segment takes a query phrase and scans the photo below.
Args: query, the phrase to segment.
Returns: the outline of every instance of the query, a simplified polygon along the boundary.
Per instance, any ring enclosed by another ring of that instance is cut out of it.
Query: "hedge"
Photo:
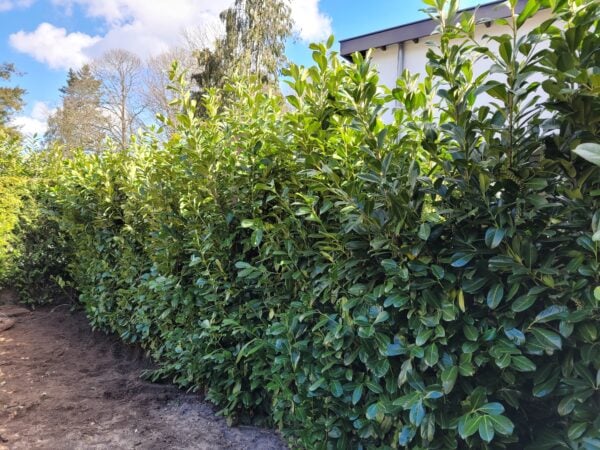
[[[455,27],[456,1],[428,0],[441,32],[440,44],[429,49],[427,72],[421,77],[405,73],[393,90],[384,90],[368,60],[359,55],[348,65],[325,45],[312,45],[314,65],[308,68],[291,65],[284,74],[291,93],[285,99],[246,79],[204,97],[206,117],[194,117],[196,106],[183,85],[179,97],[182,112],[167,137],[151,130],[139,136],[126,153],[80,154],[66,162],[51,193],[58,223],[72,244],[69,272],[93,326],[119,333],[125,341],[141,343],[162,366],[154,375],[203,392],[233,421],[267,423],[280,427],[294,448],[434,448],[589,449],[600,447],[600,208],[600,168],[594,162],[600,152],[599,2],[578,0],[529,1],[522,12],[508,19],[507,35],[492,37],[500,51],[472,39],[475,19],[464,15]],[[526,35],[519,30],[540,5],[553,8],[553,18]],[[494,73],[474,74],[473,66],[478,58],[491,58]],[[392,124],[382,121],[382,111],[398,104]],[[478,107],[477,97],[486,94],[493,99]],[[543,74],[544,83],[531,81],[533,74]]]

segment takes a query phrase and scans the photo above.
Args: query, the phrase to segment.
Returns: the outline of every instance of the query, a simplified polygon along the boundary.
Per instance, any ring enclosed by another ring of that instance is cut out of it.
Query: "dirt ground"
[[[229,428],[223,419],[215,416],[214,409],[195,394],[188,394],[169,385],[153,384],[140,379],[140,371],[151,366],[141,353],[118,342],[115,338],[92,330],[81,312],[72,313],[68,305],[47,307],[30,312],[0,304],[0,316],[7,322],[9,316],[15,321],[14,325],[0,334],[0,450],[13,449],[227,449],[278,450],[287,448],[276,432],[249,427]]]

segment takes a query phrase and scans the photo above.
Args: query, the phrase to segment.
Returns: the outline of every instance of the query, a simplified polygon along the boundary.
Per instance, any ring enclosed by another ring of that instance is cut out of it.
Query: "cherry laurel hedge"
[[[475,18],[463,14],[456,22],[456,1],[427,0],[442,36],[429,50],[426,72],[421,77],[405,73],[392,91],[380,88],[376,71],[359,55],[348,65],[324,45],[312,45],[314,67],[289,66],[284,73],[290,94],[284,99],[244,79],[204,98],[206,117],[196,118],[194,102],[183,86],[178,99],[183,113],[165,129],[140,135],[127,152],[108,152],[98,156],[81,153],[66,161],[51,192],[58,224],[71,240],[69,272],[94,326],[117,332],[127,341],[141,343],[162,366],[154,375],[202,392],[235,422],[264,422],[279,427],[294,448],[541,449],[599,449],[600,445],[600,105],[600,7],[596,0],[529,1],[521,13],[503,21],[507,33],[477,42],[474,37]],[[530,33],[521,32],[522,24],[543,5],[552,9],[552,17]],[[477,60],[490,59],[491,71],[478,75],[473,67]],[[382,121],[383,110],[396,107],[392,123]]]
[[[63,293],[54,280],[65,276],[65,265],[69,256],[65,234],[61,232],[54,216],[56,204],[53,197],[49,195],[49,188],[60,163],[53,151],[41,152],[26,152],[23,147],[28,147],[13,136],[0,131],[0,289],[7,287],[18,290],[22,301],[27,303],[38,304],[52,300]]]

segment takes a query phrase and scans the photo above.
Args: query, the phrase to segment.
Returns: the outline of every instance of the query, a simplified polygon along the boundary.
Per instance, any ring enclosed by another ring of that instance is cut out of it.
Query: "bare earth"
[[[0,317],[14,319],[14,326],[0,332],[0,450],[13,449],[227,449],[282,450],[287,448],[276,432],[249,427],[229,428],[223,419],[215,416],[213,408],[202,401],[198,394],[188,394],[168,385],[153,384],[139,379],[141,371],[149,366],[148,361],[137,351],[120,343],[113,337],[92,331],[82,313],[71,313],[68,306],[41,309],[31,312],[0,305]]]

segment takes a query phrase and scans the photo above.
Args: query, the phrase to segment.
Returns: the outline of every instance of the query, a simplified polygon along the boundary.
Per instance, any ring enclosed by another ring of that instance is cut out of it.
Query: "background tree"
[[[148,113],[153,117],[161,115],[173,123],[180,109],[177,105],[173,104],[176,94],[173,90],[169,89],[171,82],[169,76],[173,63],[177,62],[179,69],[189,74],[196,66],[196,62],[192,53],[188,48],[182,47],[176,47],[147,60],[144,81],[145,86],[144,93],[144,102]]]
[[[156,117],[158,113],[168,119],[170,123],[175,123],[177,114],[181,109],[180,105],[173,102],[177,96],[177,89],[170,89],[172,82],[169,76],[175,62],[177,62],[178,72],[184,75],[185,80],[188,85],[192,83],[192,75],[200,72],[198,64],[200,49],[208,49],[214,47],[215,37],[223,33],[223,28],[220,22],[206,23],[200,27],[193,27],[185,29],[182,34],[183,41],[181,45],[170,49],[154,57],[149,58],[146,62],[144,81],[145,85],[144,94],[144,100],[149,116]]]
[[[79,71],[69,70],[66,86],[60,89],[62,96],[62,106],[48,119],[48,129],[46,136],[48,141],[61,143],[67,153],[78,148],[82,148],[88,151],[100,152],[105,135],[107,120],[101,108],[101,82],[93,76],[90,65],[85,65]]]
[[[101,106],[105,113],[107,118],[105,129],[106,134],[115,141],[121,150],[126,149],[131,136],[142,123],[141,116],[145,110],[145,105],[143,91],[144,87],[143,66],[142,61],[134,53],[121,49],[115,49],[107,52],[101,57],[93,62],[92,71],[95,77],[101,81]]]
[[[214,50],[207,47],[197,49],[198,71],[193,77],[202,94],[209,87],[220,87],[226,77],[237,75],[241,76],[256,75],[263,83],[276,85],[279,71],[286,59],[284,53],[286,40],[291,34],[292,26],[291,11],[287,2],[283,0],[236,0],[233,6],[223,11],[220,16],[224,29],[224,35],[215,41]]]
[[[24,104],[23,97],[25,90],[19,87],[9,86],[0,86],[0,130],[4,130],[12,134],[16,133],[14,129],[8,125],[11,118],[14,113],[22,109]],[[12,77],[18,74],[14,65],[9,63],[0,63],[0,80],[6,81],[10,81]]]

